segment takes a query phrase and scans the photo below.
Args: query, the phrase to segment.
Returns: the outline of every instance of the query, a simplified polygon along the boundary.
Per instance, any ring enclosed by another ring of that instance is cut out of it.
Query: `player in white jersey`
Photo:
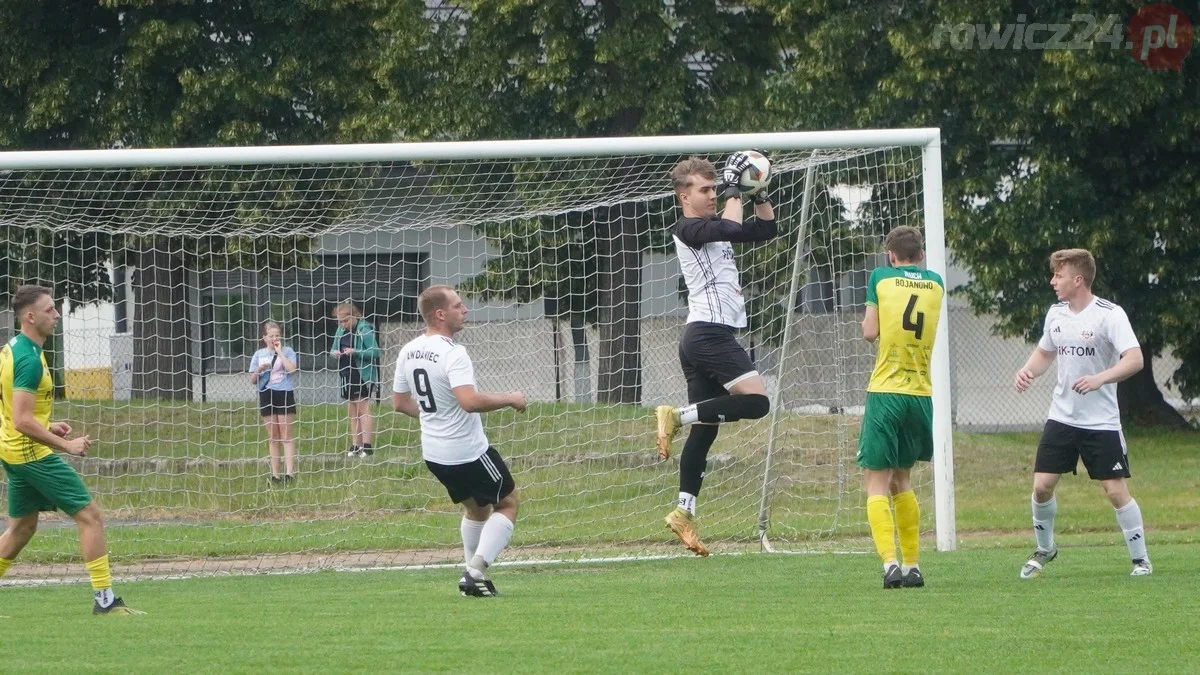
[[[1118,525],[1123,532],[1133,565],[1131,576],[1147,576],[1153,571],[1148,557],[1141,511],[1126,485],[1130,474],[1126,444],[1121,429],[1116,383],[1127,379],[1143,368],[1143,353],[1124,310],[1112,302],[1096,297],[1090,289],[1096,273],[1096,263],[1090,252],[1082,249],[1067,249],[1054,252],[1050,257],[1051,283],[1060,302],[1048,310],[1041,339],[1026,363],[1014,376],[1016,390],[1021,393],[1057,359],[1057,383],[1035,461],[1032,503],[1034,533],[1038,547],[1021,569],[1022,580],[1040,576],[1045,566],[1059,554],[1054,542],[1054,524],[1057,508],[1055,489],[1062,474],[1075,471],[1081,457],[1091,479],[1099,481],[1114,508]]]
[[[464,347],[453,340],[454,335],[463,329],[468,311],[460,296],[449,286],[432,286],[420,294],[417,307],[426,322],[427,332],[406,344],[399,352],[394,380],[392,399],[394,409],[420,421],[423,458],[431,472],[445,487],[452,501],[463,506],[465,512],[460,525],[466,568],[458,584],[462,595],[483,597],[496,595],[495,586],[485,572],[511,539],[519,505],[518,492],[507,465],[485,436],[480,413],[511,407],[521,413],[527,408],[523,393],[490,394],[477,391],[473,365]]]
[[[743,203],[738,184],[742,172],[750,163],[745,153],[737,152],[727,158],[719,185],[713,164],[696,156],[677,163],[670,176],[683,213],[673,232],[677,254],[688,291],[689,314],[679,350],[690,405],[680,408],[663,405],[656,409],[658,453],[661,460],[669,457],[671,441],[682,426],[692,425],[680,457],[680,491],[677,505],[664,520],[690,551],[705,557],[709,552],[700,539],[693,517],[706,466],[708,453],[717,436],[719,423],[761,418],[770,410],[765,385],[746,350],[736,341],[735,330],[747,327],[747,315],[732,243],[767,241],[778,234],[773,207],[764,190],[754,196],[754,217],[743,222]],[[718,190],[726,200],[722,213],[717,215]]]

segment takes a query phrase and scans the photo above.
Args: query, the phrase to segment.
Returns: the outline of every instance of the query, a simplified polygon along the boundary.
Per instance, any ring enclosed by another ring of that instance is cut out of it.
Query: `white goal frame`
[[[11,170],[186,167],[314,162],[334,163],[394,161],[543,158],[577,156],[612,156],[634,154],[682,154],[727,152],[751,147],[769,150],[911,147],[921,149],[923,216],[927,267],[945,277],[947,269],[943,207],[940,129],[922,128],[681,136],[336,145],[61,151],[0,152],[0,171]],[[948,301],[944,298],[933,353],[933,423],[934,435],[933,480],[937,550],[954,550],[956,541],[948,319]],[[773,424],[768,445],[763,491],[765,506],[775,429]],[[806,228],[809,211],[810,170],[806,183],[799,227]],[[765,536],[767,515],[764,508],[760,510],[760,537],[765,549],[772,550]],[[791,282],[795,289],[801,269],[798,252]]]

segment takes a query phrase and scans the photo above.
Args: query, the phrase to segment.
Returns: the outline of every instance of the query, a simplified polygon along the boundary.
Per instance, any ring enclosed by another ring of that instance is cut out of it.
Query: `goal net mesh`
[[[52,286],[63,316],[45,351],[56,383],[55,416],[95,440],[88,458],[69,457],[104,510],[114,569],[121,578],[461,563],[460,514],[421,460],[419,424],[389,408],[398,348],[422,330],[415,297],[432,283],[457,286],[471,310],[461,335],[484,391],[521,390],[532,403],[527,414],[499,411],[484,416],[486,433],[513,470],[523,504],[506,562],[685,554],[661,520],[677,499],[679,440],[669,461],[657,462],[652,406],[687,402],[676,348],[686,320],[686,296],[670,235],[679,213],[667,175],[682,154],[628,156],[31,170],[0,169],[0,338],[14,335],[9,295],[22,282]],[[724,426],[710,454],[697,514],[701,535],[715,552],[759,549],[760,524],[777,550],[871,550],[855,448],[874,351],[859,335],[868,274],[879,263],[883,233],[900,224],[923,227],[920,147],[766,150],[776,171],[771,190],[782,234],[771,242],[735,245],[752,326],[741,337],[767,383],[775,408],[767,418]],[[299,354],[296,480],[272,484],[267,437],[248,370],[267,319],[279,322],[285,343]],[[356,305],[380,344],[379,355],[357,363],[381,382],[369,419],[374,455],[351,458],[348,412],[339,387],[335,308],[347,299]],[[43,515],[41,529],[4,581],[83,577],[76,529],[62,513]],[[916,483],[929,531],[933,522],[930,473],[918,470]],[[720,166],[725,154],[701,154]]]

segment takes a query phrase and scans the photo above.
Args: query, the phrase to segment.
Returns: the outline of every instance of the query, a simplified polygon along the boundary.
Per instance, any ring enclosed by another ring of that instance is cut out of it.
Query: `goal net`
[[[483,419],[489,438],[509,463],[521,491],[521,512],[507,562],[685,554],[661,521],[678,494],[678,440],[671,460],[657,462],[652,406],[687,402],[676,348],[686,320],[686,293],[670,232],[679,215],[667,175],[677,160],[695,155],[720,163],[729,152],[754,146],[770,155],[776,172],[771,191],[782,232],[774,241],[735,247],[751,319],[742,339],[767,383],[774,406],[768,418],[724,426],[711,452],[697,514],[702,536],[713,550],[871,550],[855,447],[874,351],[859,335],[868,275],[880,263],[882,235],[901,223],[926,229],[931,268],[944,271],[938,136],[934,130],[305,147],[0,153],[0,339],[14,333],[8,299],[22,282],[52,286],[64,318],[45,348],[56,385],[55,416],[96,440],[87,458],[69,457],[105,511],[111,556],[121,577],[461,564],[460,513],[422,463],[418,423],[390,409],[390,388],[399,347],[422,330],[415,298],[432,283],[456,286],[471,310],[460,338],[471,354],[482,391],[522,390],[532,402],[527,413],[494,412]],[[270,319],[298,357],[295,480],[275,484],[250,363]],[[944,320],[935,355],[937,469],[916,472],[926,532],[936,531],[939,547],[953,547],[953,511]],[[347,456],[355,442],[340,383],[336,310],[348,300],[380,347],[351,361],[356,372],[381,384],[358,431],[368,435],[374,454]],[[83,576],[75,527],[61,515],[44,515],[41,529],[4,581],[67,579]]]

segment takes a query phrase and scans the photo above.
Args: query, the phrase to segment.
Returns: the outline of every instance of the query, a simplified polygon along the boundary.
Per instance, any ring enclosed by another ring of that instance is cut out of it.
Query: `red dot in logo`
[[[1141,8],[1130,20],[1126,32],[1126,44],[1135,60],[1151,70],[1171,69],[1179,71],[1192,44],[1193,26],[1186,14],[1178,8],[1166,3],[1154,3]]]

